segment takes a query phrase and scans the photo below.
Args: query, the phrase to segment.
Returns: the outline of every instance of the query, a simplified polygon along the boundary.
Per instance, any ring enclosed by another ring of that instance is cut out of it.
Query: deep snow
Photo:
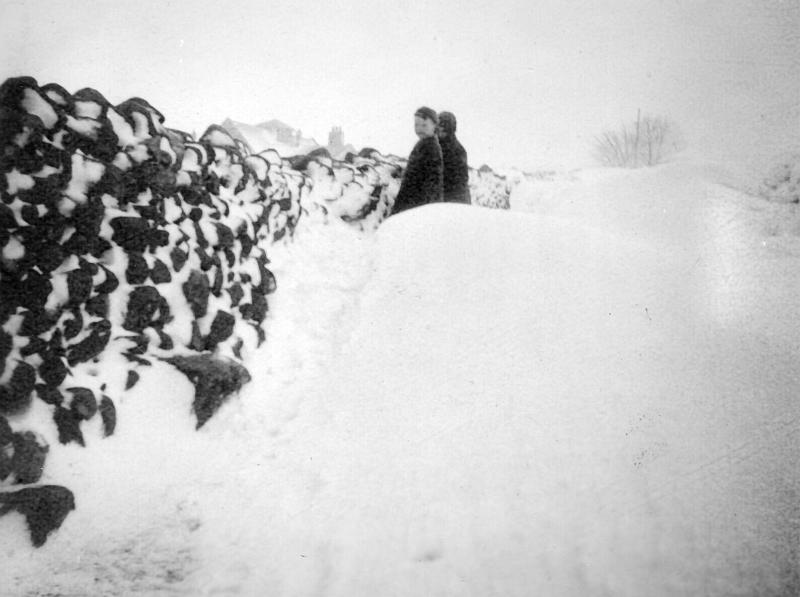
[[[0,593],[10,595],[498,595],[785,595],[800,592],[800,477],[797,473],[800,335],[798,214],[795,207],[770,205],[730,188],[717,170],[679,162],[646,171],[588,170],[520,184],[512,198],[512,212],[453,205],[429,206],[390,218],[374,235],[335,225],[300,228],[292,245],[277,247],[269,254],[279,287],[271,302],[266,344],[247,360],[254,380],[198,433],[189,416],[191,386],[181,375],[162,369],[142,372],[142,382],[120,402],[117,435],[86,447],[54,447],[44,476],[68,480],[78,499],[77,509],[39,551],[31,549],[19,515],[0,517],[0,535],[13,538],[0,551]]]

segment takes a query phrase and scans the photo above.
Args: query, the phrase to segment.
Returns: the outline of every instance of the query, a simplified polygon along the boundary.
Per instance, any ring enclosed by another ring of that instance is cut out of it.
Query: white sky
[[[516,165],[527,169],[588,166],[591,140],[604,129],[635,118],[636,110],[669,116],[680,125],[691,146],[710,155],[741,157],[784,149],[800,138],[800,3],[792,1],[707,1],[653,0],[440,2],[413,0],[375,0],[369,3],[175,0],[91,1],[0,0],[0,76],[32,75],[42,84],[55,81],[73,92],[91,85],[115,104],[134,95],[145,98],[165,114],[168,126],[201,133],[207,124],[229,118],[255,124],[276,116],[325,144],[331,125],[342,125],[346,141],[406,156],[415,142],[411,115],[420,104],[454,112],[459,119],[459,134],[473,164]]]

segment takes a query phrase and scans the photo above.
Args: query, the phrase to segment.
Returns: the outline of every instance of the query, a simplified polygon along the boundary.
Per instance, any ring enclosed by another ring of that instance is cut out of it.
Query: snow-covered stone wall
[[[268,309],[267,296],[277,288],[266,251],[276,242],[289,242],[302,218],[323,222],[335,217],[367,230],[376,228],[391,210],[406,161],[371,150],[338,162],[323,152],[287,158],[270,149],[253,155],[221,127],[213,125],[198,139],[164,125],[164,116],[144,99],[134,97],[114,107],[98,91],[86,88],[71,94],[57,84],[40,85],[30,76],[6,80],[0,87],[0,408],[0,490],[14,487],[17,491],[0,491],[0,515],[13,509],[26,514],[34,543],[40,546],[74,506],[72,493],[62,486],[38,486],[49,448],[41,433],[25,421],[32,407],[49,409],[60,443],[86,443],[87,421],[101,419],[102,436],[113,435],[116,424],[115,400],[137,383],[141,370],[159,359],[174,365],[196,386],[194,413],[200,428],[226,398],[250,379],[242,361],[265,340],[264,322]],[[504,208],[501,178],[483,172],[472,180],[475,203]]]

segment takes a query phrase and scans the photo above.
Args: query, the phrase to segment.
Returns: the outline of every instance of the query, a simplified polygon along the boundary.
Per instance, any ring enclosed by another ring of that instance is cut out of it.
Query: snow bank
[[[731,202],[732,225],[687,247],[631,234],[620,225],[608,230],[559,216],[478,210],[465,206],[428,206],[390,219],[378,231],[373,273],[362,290],[352,333],[275,442],[259,435],[261,449],[236,463],[244,470],[266,469],[263,479],[245,477],[235,495],[222,489],[208,500],[198,542],[204,567],[188,577],[186,587],[201,594],[452,595],[741,595],[789,593],[797,589],[797,439],[800,339],[797,307],[785,302],[783,310],[759,307],[758,300],[778,301],[796,290],[798,245],[762,245],[765,236],[737,233],[754,215],[736,192],[710,186],[674,186],[683,177],[675,171],[621,177],[599,188],[595,200],[613,202],[616,195],[630,193],[646,205],[647,192],[658,186],[667,211],[676,217],[694,203],[705,201],[705,189],[715,188],[719,205]],[[739,264],[738,272],[715,272],[724,251]]]

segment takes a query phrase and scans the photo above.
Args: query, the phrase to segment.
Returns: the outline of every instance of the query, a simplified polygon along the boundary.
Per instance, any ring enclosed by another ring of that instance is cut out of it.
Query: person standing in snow
[[[443,197],[443,163],[442,152],[436,132],[438,121],[436,112],[429,107],[421,107],[415,113],[415,121],[414,128],[419,140],[411,152],[392,211],[395,214],[414,207],[434,202],[441,202]]]
[[[439,126],[438,135],[443,157],[443,198],[444,202],[465,203],[471,203],[469,187],[469,178],[467,154],[464,148],[456,137],[456,117],[450,112],[442,111],[438,116]]]

